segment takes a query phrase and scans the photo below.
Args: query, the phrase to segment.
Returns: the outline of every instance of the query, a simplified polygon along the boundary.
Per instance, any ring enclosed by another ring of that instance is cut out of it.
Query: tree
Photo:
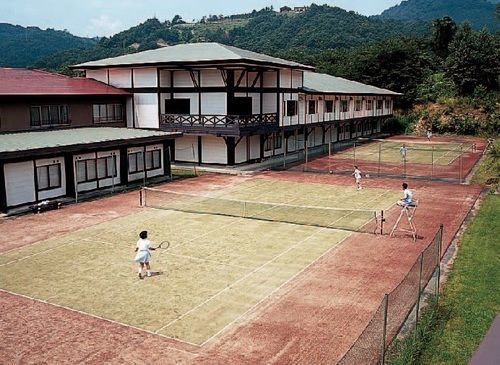
[[[458,30],[454,39],[449,47],[450,53],[446,61],[446,70],[447,74],[456,84],[461,94],[472,94],[478,86],[483,86],[488,90],[497,90],[499,85],[498,75],[500,74],[500,37],[492,35],[486,31],[476,32],[472,30],[470,26],[466,24]]]
[[[174,26],[175,25],[181,24],[185,24],[186,22],[184,21],[180,15],[175,15],[173,19],[172,20],[171,24]]]
[[[454,37],[456,33],[457,29],[456,23],[449,17],[447,16],[442,18],[434,20],[433,23],[432,47],[437,55],[443,58],[447,57],[449,52],[448,48]]]

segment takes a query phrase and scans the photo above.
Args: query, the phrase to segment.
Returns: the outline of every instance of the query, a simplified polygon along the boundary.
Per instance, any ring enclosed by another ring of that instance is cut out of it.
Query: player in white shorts
[[[151,251],[155,251],[155,248],[151,247],[151,242],[147,238],[148,234],[147,231],[142,231],[139,235],[140,239],[137,242],[135,250],[136,255],[134,260],[139,264],[139,268],[138,273],[140,279],[145,278],[142,273],[145,266],[147,271],[147,276],[149,277],[151,276],[150,267]]]
[[[407,182],[402,184],[403,190],[403,199],[399,200],[397,204],[404,207],[411,206],[413,205],[413,193],[409,190]]]
[[[362,189],[361,184],[362,173],[361,172],[358,168],[358,166],[354,166],[355,168],[355,169],[352,175],[354,176],[356,183],[357,190],[361,190]]]
[[[406,161],[407,157],[408,149],[404,143],[400,149],[400,154],[401,156],[403,161]]]

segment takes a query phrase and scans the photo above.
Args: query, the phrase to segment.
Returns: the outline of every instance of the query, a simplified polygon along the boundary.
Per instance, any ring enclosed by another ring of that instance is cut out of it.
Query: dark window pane
[[[41,167],[37,167],[38,186],[38,190],[43,190],[48,188],[49,186],[49,179],[48,170],[47,166],[43,166]]]

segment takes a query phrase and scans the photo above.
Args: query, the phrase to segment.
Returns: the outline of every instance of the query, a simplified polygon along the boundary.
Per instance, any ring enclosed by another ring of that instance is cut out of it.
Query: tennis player
[[[431,130],[429,130],[431,129],[427,130],[427,138],[430,143],[431,140],[433,135]]]
[[[403,183],[402,185],[403,189],[403,199],[399,200],[397,204],[400,206],[404,207],[411,206],[413,203],[413,194],[409,188],[407,183]]]
[[[155,251],[155,248],[151,247],[151,242],[147,239],[148,235],[148,231],[142,231],[139,235],[140,239],[137,242],[135,250],[136,253],[135,260],[139,265],[138,273],[139,279],[144,279],[143,272],[144,267],[146,267],[146,274],[149,278],[151,275],[150,267],[151,251]]]
[[[361,172],[358,168],[358,166],[354,166],[355,168],[355,169],[352,175],[354,176],[356,182],[356,186],[358,191],[362,189],[361,184],[362,173]]]
[[[406,161],[408,150],[408,149],[405,144],[403,144],[400,149],[400,154],[404,162],[405,161]]]

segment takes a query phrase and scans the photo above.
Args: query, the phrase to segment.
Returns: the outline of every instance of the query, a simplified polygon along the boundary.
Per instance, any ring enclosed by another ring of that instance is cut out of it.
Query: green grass
[[[498,238],[500,234],[500,198],[496,195],[490,195],[485,199],[477,216],[463,237],[458,254],[448,280],[445,285],[443,294],[440,299],[437,312],[429,310],[423,316],[425,323],[420,324],[421,339],[415,343],[414,336],[410,336],[401,343],[397,344],[399,354],[389,363],[393,365],[399,364],[444,365],[466,365],[481,342],[500,309],[500,242]]]
[[[483,164],[478,168],[471,181],[472,183],[485,185],[490,187],[492,190],[497,191],[500,186],[500,160],[499,156],[500,152],[500,142],[496,141],[493,147],[491,148],[486,157]]]
[[[349,232],[315,227],[211,215],[145,208],[143,211],[0,254],[0,288],[71,308],[195,344],[202,344],[241,316],[325,253],[349,236]],[[354,187],[298,183],[267,179],[250,179],[225,189],[218,189],[211,195],[271,202],[283,202],[306,203],[327,206],[337,204],[340,208],[366,205],[372,208],[383,209],[394,203],[397,192],[370,188],[357,193]],[[163,271],[163,275],[139,281],[133,259],[137,233],[144,229],[150,232],[152,241],[157,242],[167,239],[171,242],[170,249],[153,253],[152,269]]]

